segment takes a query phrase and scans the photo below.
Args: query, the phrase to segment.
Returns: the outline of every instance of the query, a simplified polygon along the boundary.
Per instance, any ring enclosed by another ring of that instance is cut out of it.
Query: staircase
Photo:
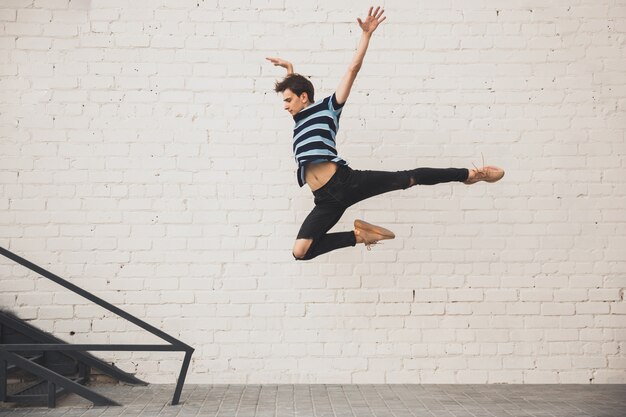
[[[18,403],[27,405],[55,407],[58,398],[68,393],[75,393],[90,401],[97,406],[114,406],[119,404],[85,386],[90,379],[92,369],[124,383],[146,385],[146,383],[123,371],[85,352],[88,351],[179,351],[185,353],[174,395],[172,405],[178,404],[191,358],[194,349],[154,327],[84,290],[5,249],[0,246],[0,254],[78,294],[168,342],[168,345],[117,345],[69,344],[32,326],[12,314],[0,310],[0,402]],[[9,382],[13,382],[11,392],[9,394]]]
[[[146,385],[146,383],[123,371],[89,354],[78,352],[36,351],[18,351],[12,352],[0,351],[0,357],[5,356],[9,352],[9,357],[0,359],[0,401],[24,404],[29,405],[55,407],[57,399],[71,391],[72,383],[84,385],[89,381],[92,369],[97,369],[100,374],[107,375],[119,381],[131,384]],[[0,310],[0,345],[17,344],[68,344],[63,341],[36,328],[18,318],[10,313]],[[114,401],[99,395],[84,386],[83,392],[88,394],[87,398],[96,405],[119,405]],[[10,381],[14,382],[16,389],[10,395],[7,391],[10,387]],[[48,375],[54,375],[53,379],[46,380],[44,375],[37,377],[42,374],[41,370]],[[55,384],[54,379],[64,381]],[[65,388],[66,382],[70,385],[70,389]]]

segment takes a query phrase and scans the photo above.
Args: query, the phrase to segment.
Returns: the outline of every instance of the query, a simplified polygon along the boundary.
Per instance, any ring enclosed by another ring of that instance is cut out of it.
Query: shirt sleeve
[[[339,114],[345,104],[346,103],[338,103],[336,96],[336,93],[333,93],[331,97],[330,104],[330,110],[334,112],[335,114]]]

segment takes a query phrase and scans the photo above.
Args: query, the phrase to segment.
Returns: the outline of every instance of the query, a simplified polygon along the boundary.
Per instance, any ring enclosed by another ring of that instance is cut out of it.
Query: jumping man
[[[370,7],[368,15],[364,21],[357,17],[362,33],[356,54],[335,92],[330,96],[315,102],[313,84],[306,77],[293,73],[293,66],[290,62],[274,57],[267,58],[270,62],[287,70],[287,76],[275,85],[275,91],[283,95],[283,106],[292,116],[295,122],[293,137],[293,152],[298,165],[297,177],[300,187],[307,183],[313,193],[315,206],[301,226],[293,248],[293,256],[298,260],[309,260],[333,250],[362,243],[368,248],[382,240],[395,238],[393,232],[358,219],[354,221],[354,231],[334,233],[327,233],[340,219],[347,208],[360,201],[387,192],[406,189],[415,185],[431,185],[455,181],[471,184],[481,181],[496,182],[504,176],[504,169],[492,166],[484,166],[480,169],[452,168],[417,168],[412,170],[391,172],[354,170],[337,154],[335,141],[342,109],[347,100],[356,77],[360,69],[372,35],[377,28],[386,18],[382,9]]]

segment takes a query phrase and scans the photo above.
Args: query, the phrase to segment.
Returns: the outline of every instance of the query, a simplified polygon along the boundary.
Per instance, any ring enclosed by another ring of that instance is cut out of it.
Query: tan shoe
[[[470,171],[474,173],[474,177],[465,181],[464,184],[473,184],[480,181],[483,181],[491,183],[498,181],[504,176],[505,171],[501,168],[493,166],[485,166],[482,168],[475,168]]]
[[[469,172],[474,173],[474,177],[465,181],[464,180],[464,184],[473,184],[480,181],[484,181],[492,183],[497,181],[501,179],[504,175],[504,170],[498,167],[492,166],[484,166],[484,157],[481,152],[481,155],[483,168],[479,169],[474,164],[474,169]]]
[[[389,230],[366,222],[358,219],[354,221],[355,235],[361,238],[366,246],[368,250],[371,250],[371,245],[378,244],[379,240],[393,239],[395,238],[395,234]]]

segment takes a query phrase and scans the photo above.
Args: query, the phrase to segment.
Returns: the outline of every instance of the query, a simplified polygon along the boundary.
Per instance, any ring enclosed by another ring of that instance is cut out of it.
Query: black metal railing
[[[12,352],[37,351],[77,352],[96,351],[162,351],[185,352],[171,405],[178,405],[194,349],[188,345],[119,308],[75,285],[21,257],[6,249],[0,247],[0,254],[44,277],[87,299],[109,311],[162,339],[170,344],[165,345],[159,344],[60,344],[53,343],[39,344],[0,344],[0,361],[11,362],[15,365],[37,371],[45,377],[52,383],[60,385],[66,385],[68,381],[62,381],[50,373],[40,369],[36,369],[24,359]],[[91,391],[79,393],[95,404],[102,404],[102,399]],[[75,392],[81,388],[73,386]]]
[[[92,369],[96,369],[103,374],[122,382],[134,385],[148,385],[147,383],[87,353],[66,351],[60,352],[43,351],[27,352],[12,352],[0,351],[0,402],[10,402],[36,406],[47,405],[53,409],[56,405],[57,397],[72,392],[91,400],[94,405],[110,406],[119,404],[105,397],[97,398],[89,395],[89,388],[76,386],[85,384],[89,381]],[[8,312],[0,310],[0,344],[66,344],[66,342],[51,335],[31,325]],[[23,381],[10,396],[7,391],[9,374],[17,374],[28,380],[28,376],[19,373],[18,368],[40,378],[34,382],[30,379],[28,384]],[[7,365],[10,359],[11,365]]]

